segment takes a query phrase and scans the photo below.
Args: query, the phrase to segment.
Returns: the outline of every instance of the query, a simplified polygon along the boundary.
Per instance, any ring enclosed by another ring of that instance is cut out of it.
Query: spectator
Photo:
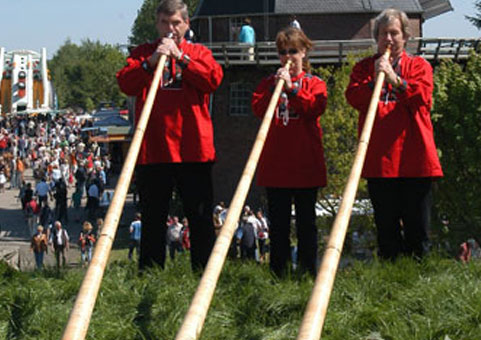
[[[131,224],[129,230],[130,239],[129,242],[129,247],[128,260],[132,260],[134,249],[135,249],[138,258],[139,256],[140,250],[141,232],[142,226],[141,217],[141,213],[136,213],[134,221]]]
[[[182,231],[183,225],[179,221],[178,217],[174,216],[171,223],[168,226],[167,232],[167,236],[169,251],[170,259],[174,260],[176,252],[183,252],[182,241]]]
[[[50,191],[50,188],[46,181],[46,177],[42,177],[38,184],[37,182],[35,193],[37,195],[38,199],[38,204],[40,208],[48,201],[48,195]]]
[[[183,224],[182,233],[182,248],[187,251],[190,250],[190,233],[188,220],[185,216],[182,220],[182,226]]]
[[[32,236],[31,243],[31,249],[34,253],[36,265],[37,269],[41,270],[43,268],[43,264],[44,254],[48,252],[47,236],[43,231],[44,229],[42,225],[37,225],[37,232]]]
[[[260,257],[259,259],[261,263],[265,261],[266,259],[266,255],[268,247],[267,242],[269,235],[269,229],[267,220],[263,214],[262,210],[258,210],[256,216],[256,217],[260,223],[260,226],[258,232],[258,240]]]
[[[65,267],[66,263],[66,254],[69,249],[69,237],[67,232],[62,226],[61,221],[55,221],[53,229],[50,236],[50,243],[52,246],[55,254],[56,264],[57,269],[61,268],[60,267],[60,256],[62,260],[62,267]]]
[[[250,18],[245,18],[239,34],[239,42],[243,44],[248,45],[247,46],[244,51],[247,55],[247,59],[251,61],[255,60],[254,59],[254,45],[256,41],[255,34],[255,32],[252,26],[251,27],[251,22]]]
[[[87,266],[91,261],[93,248],[96,241],[95,237],[93,233],[93,228],[91,223],[86,220],[83,224],[83,229],[80,233],[79,238],[79,244],[81,252],[81,260],[82,266]]]
[[[35,231],[35,228],[38,222],[37,220],[38,218],[38,214],[40,210],[38,205],[36,201],[32,198],[29,202],[26,203],[24,212],[28,227],[30,237],[34,235]]]
[[[86,208],[88,213],[88,220],[91,221],[95,221],[95,220],[97,216],[97,211],[99,207],[99,197],[100,193],[98,180],[96,177],[91,183],[88,188],[87,194],[88,196],[87,204]]]
[[[55,190],[54,196],[56,201],[55,212],[56,220],[63,221],[68,224],[67,201],[67,186],[63,178],[61,178],[55,182],[54,190]]]
[[[241,259],[249,259],[256,260],[257,235],[261,227],[260,221],[256,218],[251,210],[247,210],[245,215],[242,217],[241,226],[242,231],[242,235],[240,243],[241,253]]]
[[[289,26],[293,28],[295,28],[300,30],[301,28],[301,26],[299,22],[296,17],[296,15],[291,15],[290,19],[290,23]]]

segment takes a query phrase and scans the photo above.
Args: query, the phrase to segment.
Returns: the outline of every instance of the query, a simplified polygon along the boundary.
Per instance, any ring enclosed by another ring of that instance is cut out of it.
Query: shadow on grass
[[[133,322],[137,326],[139,330],[142,335],[142,339],[150,340],[157,339],[150,329],[149,325],[151,325],[153,320],[152,315],[152,308],[157,298],[157,289],[148,287],[144,291],[142,298],[137,306],[137,314]]]

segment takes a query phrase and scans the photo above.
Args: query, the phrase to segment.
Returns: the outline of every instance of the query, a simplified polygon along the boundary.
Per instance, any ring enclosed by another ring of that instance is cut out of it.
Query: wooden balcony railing
[[[258,42],[253,46],[245,44],[232,42],[224,42],[206,44],[212,51],[215,59],[221,64],[226,66],[235,65],[253,65],[257,64],[268,65],[278,65],[279,63],[275,42],[270,41],[268,42]],[[432,61],[436,61],[447,58],[457,60],[467,59],[472,50],[476,53],[481,53],[481,38],[413,38],[408,41],[406,49],[409,53],[422,56],[426,59]],[[331,64],[342,63],[346,61],[346,57],[350,54],[360,54],[376,50],[376,44],[374,40],[370,39],[363,39],[361,40],[331,40],[313,41],[313,49],[309,55],[309,59],[312,64]]]

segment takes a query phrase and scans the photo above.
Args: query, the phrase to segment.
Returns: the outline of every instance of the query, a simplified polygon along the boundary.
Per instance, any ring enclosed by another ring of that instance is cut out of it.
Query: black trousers
[[[294,200],[296,216],[296,232],[298,243],[298,257],[301,268],[308,271],[315,276],[317,272],[317,254],[318,248],[317,241],[317,227],[315,223],[315,205],[317,198],[318,187],[314,188],[266,188],[268,203],[269,217],[271,221],[270,236],[271,247],[270,252],[270,267],[274,273],[280,275],[284,274],[287,268],[287,264],[291,256],[290,238],[291,220],[291,205]]]
[[[368,183],[369,194],[373,205],[375,221],[377,229],[377,237],[380,257],[386,259],[393,259],[402,254],[411,255],[422,257],[427,251],[432,199],[431,191],[432,183],[432,178],[369,178]]]
[[[214,243],[215,236],[212,218],[213,199],[212,176],[212,163],[162,163],[164,164],[141,165],[136,168],[136,180],[140,197],[140,204],[142,216],[142,227],[139,265],[140,269],[156,264],[164,267],[166,252],[166,222],[173,191],[174,185],[178,187],[183,204],[184,212],[189,221],[191,246],[191,264],[193,269],[200,269],[205,268]]]

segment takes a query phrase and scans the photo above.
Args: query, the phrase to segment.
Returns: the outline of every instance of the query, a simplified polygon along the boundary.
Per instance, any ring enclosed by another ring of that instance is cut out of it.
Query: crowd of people
[[[54,236],[57,224],[65,226],[83,222],[94,224],[99,216],[99,204],[103,196],[111,166],[109,155],[106,150],[90,139],[88,133],[83,129],[91,126],[91,121],[79,118],[74,113],[57,116],[45,115],[4,117],[0,117],[0,173],[3,179],[2,190],[18,190],[18,200],[23,210],[29,234],[32,238],[32,249],[37,255],[47,250],[42,239],[39,235],[39,229],[46,235],[49,244],[56,245]],[[69,216],[68,211],[69,205],[75,208],[73,216]],[[32,177],[27,178],[24,172],[31,168]],[[69,198],[69,188],[75,189],[73,195]],[[36,255],[37,260],[42,257]]]

